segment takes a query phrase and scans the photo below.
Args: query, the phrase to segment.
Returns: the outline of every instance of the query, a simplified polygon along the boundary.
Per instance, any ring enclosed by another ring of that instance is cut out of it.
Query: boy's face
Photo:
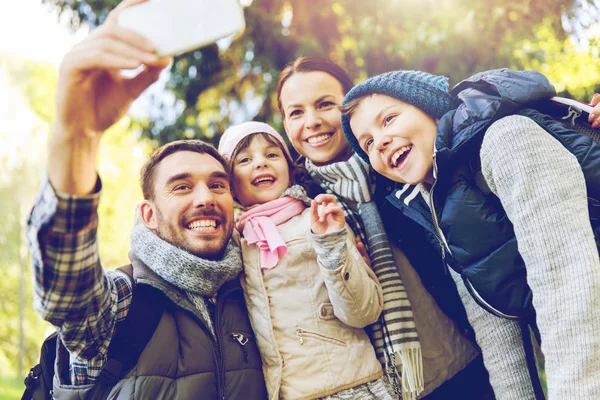
[[[432,183],[433,179],[432,166],[432,161],[437,130],[437,122],[428,115],[418,108],[402,101],[385,95],[374,94],[363,99],[357,106],[350,120],[350,126],[362,149],[366,152],[374,169],[379,173],[392,180],[404,183],[415,184],[425,182]]]
[[[277,145],[271,143],[262,137],[253,137],[249,147],[239,152],[233,161],[232,182],[233,190],[239,202],[245,207],[264,203],[279,198],[290,185],[290,172],[288,163],[281,148]]]

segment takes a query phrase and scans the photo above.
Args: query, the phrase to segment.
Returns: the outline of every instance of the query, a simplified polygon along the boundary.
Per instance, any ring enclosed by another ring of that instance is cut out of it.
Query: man
[[[233,201],[225,162],[213,147],[199,141],[178,141],[159,148],[142,169],[141,181],[144,197],[138,222],[132,231],[129,272],[102,270],[97,248],[97,208],[102,187],[95,168],[98,149],[103,132],[122,117],[133,100],[158,78],[158,74],[171,60],[156,57],[151,44],[141,37],[118,26],[115,21],[120,10],[144,0],[126,0],[111,13],[104,24],[66,55],[61,66],[57,100],[57,116],[49,143],[48,175],[29,221],[29,241],[35,277],[35,307],[45,319],[57,326],[61,341],[68,352],[68,360],[59,353],[57,362],[70,365],[68,374],[55,373],[54,398],[80,398],[93,387],[107,361],[107,351],[121,321],[127,317],[137,288],[150,286],[168,300],[154,333],[133,369],[115,385],[108,398],[265,399],[266,393],[259,352],[253,340],[242,291],[236,278],[242,268],[239,250],[230,245],[233,223]],[[123,78],[118,70],[134,68],[144,64],[144,70],[134,78]]]

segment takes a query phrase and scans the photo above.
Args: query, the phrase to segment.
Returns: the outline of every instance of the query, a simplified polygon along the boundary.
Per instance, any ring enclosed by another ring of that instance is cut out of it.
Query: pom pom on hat
[[[448,92],[448,78],[419,71],[400,70],[381,74],[366,80],[352,88],[346,95],[342,104],[344,105],[355,99],[373,94],[383,94],[400,100],[417,107],[435,119],[441,118],[445,113],[456,108],[454,99]],[[367,154],[361,149],[351,129],[349,119],[343,115],[342,122],[344,133],[353,150],[366,161],[369,162]]]

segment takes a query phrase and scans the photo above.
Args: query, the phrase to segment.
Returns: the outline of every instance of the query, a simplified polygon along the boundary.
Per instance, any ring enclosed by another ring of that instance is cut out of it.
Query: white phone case
[[[118,22],[121,26],[136,32],[150,40],[156,46],[159,56],[169,56],[181,54],[212,43],[221,38],[242,33],[245,27],[245,22],[242,8],[238,0],[150,0],[150,1],[122,10],[118,17]]]

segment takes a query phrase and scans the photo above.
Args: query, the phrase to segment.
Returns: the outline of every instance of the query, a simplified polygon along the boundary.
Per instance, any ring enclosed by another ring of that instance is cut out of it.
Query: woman
[[[348,224],[367,246],[372,260],[379,260],[378,254],[384,254],[388,257],[383,266],[373,266],[376,273],[378,268],[388,271],[398,269],[402,274],[411,304],[404,300],[408,330],[412,334],[395,338],[402,343],[408,339],[414,349],[420,340],[423,355],[424,389],[421,396],[428,394],[427,399],[483,399],[494,398],[486,371],[478,354],[465,312],[452,281],[447,277],[439,281],[424,281],[434,298],[445,299],[436,303],[428,293],[401,251],[393,245],[391,252],[387,240],[374,242],[373,232],[381,231],[379,216],[372,200],[373,190],[371,170],[354,154],[344,136],[341,124],[341,114],[338,108],[346,94],[353,86],[352,80],[342,68],[327,59],[301,56],[282,71],[278,85],[278,104],[288,138],[298,153],[305,157],[305,166],[322,190],[336,194],[347,217]],[[397,344],[379,341],[378,355],[383,364],[388,364],[389,354],[396,354]],[[441,264],[432,251],[430,259],[423,263],[433,268]],[[404,291],[398,274],[392,274],[394,283]],[[419,379],[403,383],[403,388],[409,384],[420,386]],[[381,332],[384,328],[376,326],[372,337],[378,338],[377,331]],[[395,319],[391,318],[387,321],[381,321],[384,327]],[[420,368],[417,364],[413,372],[416,376]],[[419,237],[421,243],[426,243],[426,237]],[[418,329],[418,340],[414,327],[415,323]],[[410,367],[410,360],[402,365]],[[401,376],[408,379],[409,374],[405,373]],[[389,306],[394,300],[385,302]],[[394,260],[390,257],[393,250]]]

